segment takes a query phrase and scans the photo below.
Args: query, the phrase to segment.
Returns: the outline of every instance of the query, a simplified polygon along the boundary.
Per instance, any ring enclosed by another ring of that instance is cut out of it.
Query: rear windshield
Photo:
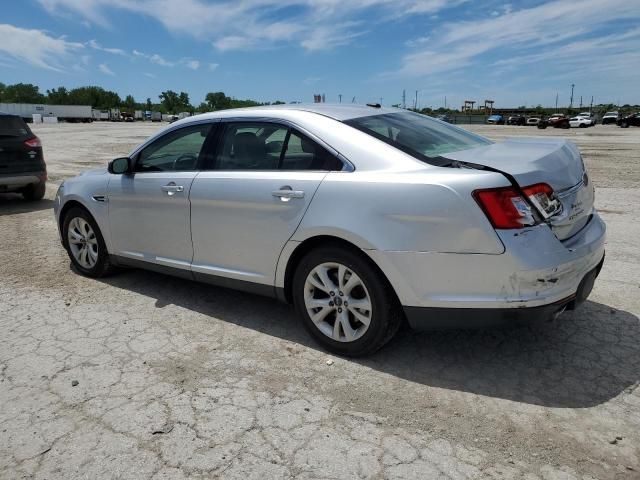
[[[489,140],[449,124],[441,122],[427,116],[411,112],[400,112],[390,114],[362,117],[349,120],[345,123],[401,150],[427,163],[439,165],[443,162],[435,160],[449,152],[458,151],[491,144]]]
[[[20,117],[7,115],[0,115],[0,137],[21,137],[26,136],[30,134],[30,130],[26,124]]]

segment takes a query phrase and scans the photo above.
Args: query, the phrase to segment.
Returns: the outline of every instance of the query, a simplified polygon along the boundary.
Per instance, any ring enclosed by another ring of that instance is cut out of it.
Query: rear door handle
[[[272,191],[272,195],[279,198],[283,201],[288,201],[293,198],[304,198],[304,191],[298,190],[293,190],[289,187],[285,186],[286,187],[282,187],[278,190]]]
[[[168,184],[163,186],[161,186],[161,190],[165,192],[170,196],[174,195],[175,193],[182,192],[184,191],[184,187],[181,185],[176,185],[173,181]]]

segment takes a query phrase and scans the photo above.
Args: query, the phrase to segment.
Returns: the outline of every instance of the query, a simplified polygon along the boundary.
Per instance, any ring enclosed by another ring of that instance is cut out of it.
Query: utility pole
[[[342,103],[342,94],[337,95],[339,96],[339,103]]]
[[[403,89],[402,100],[402,108],[405,109],[406,109],[406,89]]]
[[[416,110],[417,112],[418,100],[418,90],[416,90],[415,93],[415,97],[414,110]]]
[[[356,97],[355,95],[352,99],[352,103],[356,103]]]
[[[380,103],[379,101],[380,106],[382,106],[383,98],[384,97],[380,97]]]
[[[594,97],[592,96],[591,99],[590,108],[589,112],[591,116],[593,105]]]
[[[555,113],[558,113],[558,93],[556,94],[555,105]]]
[[[573,106],[573,102],[574,90],[575,84],[571,84],[571,92],[570,103],[569,110],[572,110]]]
[[[445,95],[444,100],[444,108],[446,111],[447,107],[447,98]]]
[[[580,99],[580,110],[582,110],[583,105],[582,96],[581,94]]]

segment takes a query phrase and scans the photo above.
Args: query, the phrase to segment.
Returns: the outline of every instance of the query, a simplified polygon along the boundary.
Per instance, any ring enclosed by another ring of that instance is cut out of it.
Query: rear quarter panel
[[[501,254],[505,250],[496,233],[472,197],[473,189],[508,186],[508,181],[499,173],[431,167],[411,172],[332,172],[324,179],[292,240],[300,242],[317,235],[330,235],[340,237],[364,249],[393,251]]]

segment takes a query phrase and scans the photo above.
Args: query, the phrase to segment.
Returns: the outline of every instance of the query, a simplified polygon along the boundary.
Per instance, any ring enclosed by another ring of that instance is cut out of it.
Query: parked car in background
[[[522,126],[526,125],[526,121],[527,121],[526,117],[523,115],[513,115],[508,117],[507,122],[508,125],[517,125]]]
[[[618,120],[618,125],[623,128],[627,128],[630,126],[640,126],[640,112],[632,114],[623,117]]]
[[[562,114],[554,114],[549,117],[545,119],[541,119],[537,126],[538,128],[543,129],[548,128],[546,127],[562,128],[566,129],[570,128],[569,118]]]
[[[578,114],[577,113],[576,117],[585,118],[589,120],[590,121],[590,125],[588,126],[592,126],[596,124],[596,122],[595,115],[589,112],[583,112]]]
[[[313,337],[328,350],[350,356],[371,354],[392,338],[405,318],[415,329],[456,328],[547,320],[586,301],[604,260],[605,227],[594,207],[594,190],[577,147],[564,139],[514,139],[498,143],[420,114],[389,108],[323,104],[261,107],[213,112],[174,122],[125,156],[111,161],[108,168],[85,173],[61,184],[53,207],[63,244],[77,273],[96,278],[108,273],[112,265],[132,266],[171,273],[181,277],[273,296],[294,304],[301,321]]]
[[[486,123],[489,124],[500,125],[504,125],[505,123],[505,119],[502,115],[496,114],[497,115],[492,115],[487,118]]]
[[[0,113],[0,193],[11,192],[21,193],[26,200],[39,200],[44,197],[46,188],[47,172],[40,140],[31,130],[20,116]]]
[[[541,117],[528,117],[526,123],[526,125],[531,126],[537,126],[540,121],[541,121]]]
[[[614,111],[610,112],[606,112],[602,118],[602,119],[601,123],[604,125],[614,123],[612,124],[617,124],[619,117],[619,112],[617,111]]]
[[[447,123],[453,123],[453,118],[445,114],[441,114],[443,115],[437,115],[435,118],[441,121],[443,121]]]
[[[592,126],[593,126],[592,120],[587,117],[577,116],[575,117],[574,117],[569,120],[570,126],[571,127],[576,128],[586,128]]]

